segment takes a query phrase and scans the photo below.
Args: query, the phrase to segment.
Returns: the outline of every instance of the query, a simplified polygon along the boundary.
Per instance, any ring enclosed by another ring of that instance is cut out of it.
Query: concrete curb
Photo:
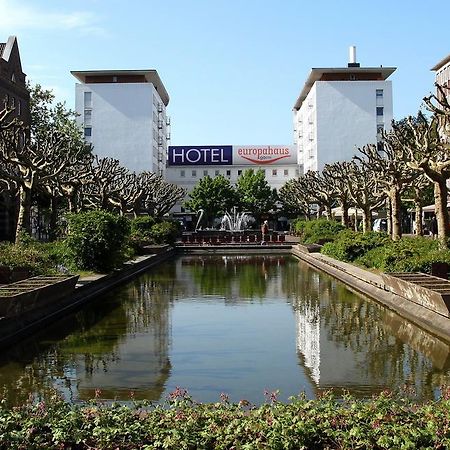
[[[163,252],[151,255],[138,257],[124,264],[122,268],[114,270],[112,273],[104,275],[97,275],[80,279],[72,296],[59,303],[50,305],[46,307],[31,311],[30,314],[14,318],[0,318],[0,348],[11,345],[28,336],[34,332],[51,323],[64,315],[73,311],[94,298],[118,286],[139,275],[154,266],[176,254],[175,248],[169,248]]]
[[[439,314],[389,291],[383,286],[382,277],[354,266],[350,264],[338,261],[321,254],[311,254],[305,253],[293,247],[292,254],[302,260],[314,267],[330,275],[344,283],[359,293],[363,294],[380,303],[381,303],[405,318],[438,337],[447,341],[450,341],[450,320]]]

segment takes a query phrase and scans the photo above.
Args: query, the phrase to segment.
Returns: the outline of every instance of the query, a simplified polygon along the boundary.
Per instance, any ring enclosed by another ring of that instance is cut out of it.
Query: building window
[[[384,130],[384,125],[382,124],[378,124],[377,127],[377,135],[381,136],[383,134]]]
[[[92,128],[90,127],[85,127],[84,130],[84,136],[87,137],[91,137],[92,135]]]
[[[22,111],[22,103],[20,99],[18,99],[17,104],[17,111],[18,115],[21,115]]]
[[[231,176],[231,170],[226,170],[226,176],[229,177]]]
[[[238,170],[237,173],[238,176],[241,176],[242,174],[242,170]]]
[[[208,176],[208,170],[204,170],[203,172],[203,176],[206,176],[204,177]]]
[[[193,178],[197,176],[197,174],[196,170],[192,170],[192,176]]]
[[[180,177],[185,177],[185,170],[181,170],[180,173]]]
[[[288,169],[284,169],[284,176],[288,176],[289,174],[289,170]]]
[[[92,104],[92,92],[84,92],[84,105],[87,106],[91,106]]]
[[[272,169],[272,176],[277,176],[277,169]]]
[[[215,170],[215,176],[217,176],[221,173],[220,172],[219,170]]]
[[[379,116],[383,116],[384,114],[384,108],[382,107],[376,107],[376,115]]]
[[[383,89],[376,89],[376,97],[379,98],[383,98]]]

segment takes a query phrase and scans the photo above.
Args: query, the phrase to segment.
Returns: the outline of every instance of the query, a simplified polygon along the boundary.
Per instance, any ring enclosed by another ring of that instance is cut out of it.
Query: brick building
[[[23,73],[21,63],[17,39],[15,36],[10,36],[6,42],[0,42],[0,111],[6,105],[15,109],[14,110],[11,117],[17,117],[26,124],[29,124],[30,118],[29,106],[30,98],[26,85],[26,75]],[[16,203],[16,198],[7,192],[0,192],[0,240],[11,240],[14,238]]]

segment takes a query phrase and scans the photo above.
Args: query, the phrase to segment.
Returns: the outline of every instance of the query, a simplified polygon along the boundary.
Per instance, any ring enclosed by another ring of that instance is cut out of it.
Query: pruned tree
[[[349,193],[353,203],[357,208],[361,209],[363,216],[363,232],[366,233],[372,229],[372,211],[379,207],[384,202],[384,198],[380,194],[378,184],[374,177],[368,176],[367,172],[362,165],[353,161],[344,168],[348,182]]]
[[[401,194],[405,186],[413,180],[419,173],[411,169],[405,162],[405,156],[403,147],[399,145],[392,133],[384,133],[383,138],[382,145],[369,144],[358,149],[362,156],[358,155],[353,158],[358,161],[366,172],[367,176],[372,177],[379,189],[377,192],[378,195],[387,197],[389,202],[390,218],[391,225],[390,230],[392,239],[396,240],[400,239],[402,234],[401,217]],[[401,123],[397,122],[398,126],[402,126]]]
[[[341,219],[341,224],[347,227],[349,226],[349,216],[348,212],[351,200],[350,196],[348,175],[349,171],[348,168],[351,163],[347,162],[336,162],[332,164],[326,164],[322,172],[322,176],[328,185],[329,185],[334,197],[342,212]]]
[[[117,198],[125,178],[129,172],[125,167],[121,166],[119,161],[110,157],[100,158],[96,156],[89,161],[90,165],[89,169],[90,171],[89,182],[83,186],[83,204],[89,209],[102,209],[106,210],[110,208],[112,198]]]
[[[168,182],[158,175],[153,178],[146,186],[143,197],[143,204],[147,213],[157,218],[161,218],[166,214],[180,201],[185,197],[186,193],[185,189],[174,184]]]
[[[332,219],[332,208],[336,205],[335,197],[336,193],[333,185],[329,183],[328,175],[326,178],[322,173],[316,171],[309,171],[304,175],[305,185],[305,189],[307,190],[309,197],[315,201],[319,206],[324,208],[328,220]]]
[[[297,209],[302,212],[307,220],[311,220],[311,206],[314,202],[314,200],[310,195],[309,188],[307,184],[307,180],[302,176],[298,178],[289,180],[279,189],[278,194],[282,203],[292,209]]]
[[[419,112],[417,118],[409,117],[403,127],[393,123],[393,135],[397,141],[398,145],[402,146],[406,154],[406,164],[413,169],[421,172],[433,182],[434,186],[435,205],[438,228],[438,237],[441,248],[448,248],[447,240],[449,236],[449,216],[447,206],[447,198],[448,194],[447,181],[450,177],[450,147],[441,138],[440,130],[442,127],[442,120],[435,115],[431,119],[427,119],[423,113]]]

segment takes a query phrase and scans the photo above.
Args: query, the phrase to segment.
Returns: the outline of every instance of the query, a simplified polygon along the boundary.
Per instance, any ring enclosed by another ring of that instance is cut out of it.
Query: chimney
[[[360,67],[360,64],[356,62],[356,46],[350,46],[349,49],[349,60],[348,67]]]

